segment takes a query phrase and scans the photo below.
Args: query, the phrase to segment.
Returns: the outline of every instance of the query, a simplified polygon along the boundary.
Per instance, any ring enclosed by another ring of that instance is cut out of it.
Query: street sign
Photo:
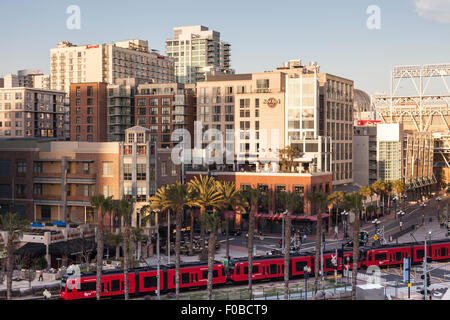
[[[409,260],[408,258],[404,258],[403,261],[403,282],[408,282],[409,280]]]
[[[376,235],[374,237],[375,242],[376,241],[380,238]]]
[[[408,287],[412,287],[412,283],[408,283]]]

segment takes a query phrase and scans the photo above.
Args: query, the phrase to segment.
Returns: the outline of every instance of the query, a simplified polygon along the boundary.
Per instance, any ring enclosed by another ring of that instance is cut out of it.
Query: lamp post
[[[423,285],[424,289],[424,300],[427,300],[428,293],[427,282],[427,242],[427,235],[425,235],[424,240],[424,269],[423,267],[424,275],[424,281]],[[428,233],[431,241],[431,238],[432,233],[430,230]]]
[[[341,212],[343,224],[344,232],[344,238],[345,240],[348,236],[347,231],[347,220],[348,212],[346,211],[342,211],[344,212]]]
[[[309,273],[311,272],[311,268],[306,265],[303,269],[304,270],[305,284],[305,300],[307,300],[308,288],[308,283]]]
[[[401,209],[398,213],[397,211],[397,215],[398,215],[400,220],[399,225],[400,227],[400,231],[402,231],[402,218],[405,214],[406,213],[402,210]]]
[[[282,213],[283,217],[282,218],[282,252],[284,255],[285,251],[285,242],[284,244],[285,240],[285,218],[287,214],[287,210]]]
[[[439,223],[440,213],[440,202],[442,199],[442,198],[438,196],[436,199],[437,203],[437,217]]]

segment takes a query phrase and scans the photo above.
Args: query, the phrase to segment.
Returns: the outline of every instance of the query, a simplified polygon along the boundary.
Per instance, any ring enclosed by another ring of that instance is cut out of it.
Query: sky
[[[397,65],[418,65],[450,62],[450,0],[280,0],[276,1],[258,0],[172,0],[168,1],[154,0],[0,0],[0,75],[15,73],[20,69],[40,69],[49,74],[49,51],[60,41],[69,41],[75,44],[90,44],[109,43],[131,39],[148,40],[150,47],[165,55],[165,41],[172,38],[174,27],[189,25],[203,25],[220,32],[222,40],[231,43],[231,67],[238,73],[262,72],[281,66],[283,62],[292,59],[301,59],[304,65],[314,60],[321,66],[320,71],[354,80],[355,87],[370,93],[389,92],[391,69]],[[80,9],[80,29],[72,30],[66,27],[70,14],[65,12],[70,5],[77,5]],[[373,5],[379,7],[379,15],[371,9]],[[367,28],[368,20],[372,27],[378,24],[379,28]]]

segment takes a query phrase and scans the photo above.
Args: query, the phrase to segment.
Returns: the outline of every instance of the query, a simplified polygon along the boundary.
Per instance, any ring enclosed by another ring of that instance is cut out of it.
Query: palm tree
[[[115,203],[115,209],[117,214],[121,217],[124,228],[123,237],[124,270],[124,274],[125,288],[124,287],[125,294],[125,300],[129,300],[129,283],[128,278],[129,262],[130,256],[129,258],[130,236],[131,222],[134,210],[133,206],[135,202],[126,200],[121,200]]]
[[[284,260],[284,299],[288,301],[289,295],[289,279],[290,257],[290,250],[291,228],[291,219],[292,213],[301,207],[303,207],[302,197],[296,193],[281,192],[277,194],[277,201],[282,207],[286,209],[287,213],[285,219],[285,237],[284,241],[285,245]]]
[[[352,193],[347,195],[344,201],[345,208],[350,211],[354,213],[353,234],[353,255],[352,278],[352,300],[356,300],[356,293],[357,275],[359,256],[359,224],[360,216],[362,208],[362,195],[357,192]]]
[[[359,192],[364,200],[368,199],[366,198],[371,196],[373,192],[370,187],[366,186],[362,186]],[[367,208],[365,211],[364,218],[366,222],[367,220]],[[364,206],[365,208],[365,205]]]
[[[90,202],[92,206],[97,210],[97,256],[96,260],[97,264],[96,292],[97,301],[100,299],[101,291],[101,280],[103,261],[104,239],[104,219],[107,212],[112,212],[113,204],[112,197],[105,198],[102,194],[90,197]]]
[[[147,237],[144,233],[144,229],[140,227],[133,227],[135,228],[131,228],[130,239],[131,239],[131,243],[133,246],[133,260],[139,260],[141,256],[140,252],[141,248],[141,242],[146,239],[147,239]],[[134,263],[133,266],[134,268]]]
[[[388,210],[388,214],[390,214],[390,201],[393,190],[393,182],[390,180],[386,180],[388,181],[384,181],[385,191],[388,197],[388,202],[387,206],[389,211]]]
[[[220,224],[220,217],[215,209],[214,212],[210,214],[211,213],[203,213],[200,217],[201,222],[205,227],[208,232],[209,230],[208,253],[208,277],[207,284],[208,296],[208,300],[212,300],[212,287],[213,273],[215,254],[215,234],[217,229]]]
[[[235,184],[231,182],[219,182],[217,185],[218,190],[222,196],[224,205],[223,206],[223,218],[225,222],[226,236],[226,257],[228,260],[229,254],[229,226],[232,215],[228,214],[229,209],[233,210],[233,216],[236,210],[244,211],[246,206],[248,205],[240,192],[236,188]]]
[[[106,235],[105,239],[105,243],[109,246],[116,248],[115,257],[116,260],[118,260],[120,255],[120,246],[122,242],[123,244],[123,235],[120,231],[119,233],[107,232]]]
[[[246,201],[250,207],[249,214],[248,242],[248,287],[250,295],[250,299],[252,296],[252,282],[253,260],[253,247],[254,239],[255,219],[255,215],[258,209],[258,201],[260,197],[260,192],[258,189],[250,188],[243,192],[244,198],[245,196]]]
[[[14,242],[22,237],[23,232],[26,230],[29,225],[29,221],[21,219],[20,218],[18,213],[7,212],[4,216],[0,215],[0,230],[7,231],[7,237],[6,250],[7,254],[6,265],[7,289],[7,300],[10,300],[12,296],[11,294],[12,290],[12,278],[14,266],[14,252],[15,246]]]
[[[373,189],[373,193],[377,195],[377,217],[379,217],[379,213],[380,203],[379,205],[380,199],[383,193],[383,189],[382,182],[381,180],[376,180],[371,186],[372,191]]]
[[[292,169],[294,165],[294,160],[299,154],[299,150],[289,145],[279,150],[279,153],[280,163],[282,167],[282,172],[292,172]]]
[[[402,199],[403,195],[404,194],[406,190],[406,186],[404,182],[401,180],[396,180],[394,181],[393,182],[393,190],[396,194],[398,196],[399,202],[400,204],[400,199]]]
[[[175,212],[176,228],[175,252],[176,256],[176,273],[175,277],[176,287],[176,298],[178,301],[179,295],[180,273],[180,259],[181,237],[181,220],[183,212],[185,208],[191,206],[192,198],[190,198],[188,185],[182,184],[178,182],[178,183],[169,186],[166,192],[167,198],[166,207],[171,210]]]
[[[315,288],[315,292],[317,292],[318,284],[319,276],[318,278],[319,270],[319,256],[321,247],[322,237],[322,212],[326,210],[327,204],[327,195],[321,192],[315,192],[307,194],[307,199],[311,202],[311,206],[317,206],[318,210],[316,229],[316,245],[315,262],[316,260],[315,267],[315,283],[314,281]]]
[[[212,177],[203,175],[198,176],[200,177],[195,176],[194,179],[190,180],[187,184],[189,189],[189,192],[192,196],[192,206],[199,207],[200,209],[200,215],[205,214],[207,207],[212,209],[216,208],[218,209],[222,207],[222,196],[217,188],[216,180]],[[205,255],[206,252],[204,236],[204,228],[205,226],[201,224],[202,228],[201,237],[202,255]]]
[[[328,225],[328,232],[329,234],[331,230],[332,218],[332,211],[333,207],[336,203],[338,200],[338,196],[335,191],[334,193],[329,194],[327,197],[327,201],[328,205],[327,204],[329,214]]]

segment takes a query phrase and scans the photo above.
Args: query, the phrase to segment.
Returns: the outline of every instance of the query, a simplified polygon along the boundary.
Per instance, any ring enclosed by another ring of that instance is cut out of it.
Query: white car
[[[421,203],[420,206],[422,207],[426,207],[426,203]]]

